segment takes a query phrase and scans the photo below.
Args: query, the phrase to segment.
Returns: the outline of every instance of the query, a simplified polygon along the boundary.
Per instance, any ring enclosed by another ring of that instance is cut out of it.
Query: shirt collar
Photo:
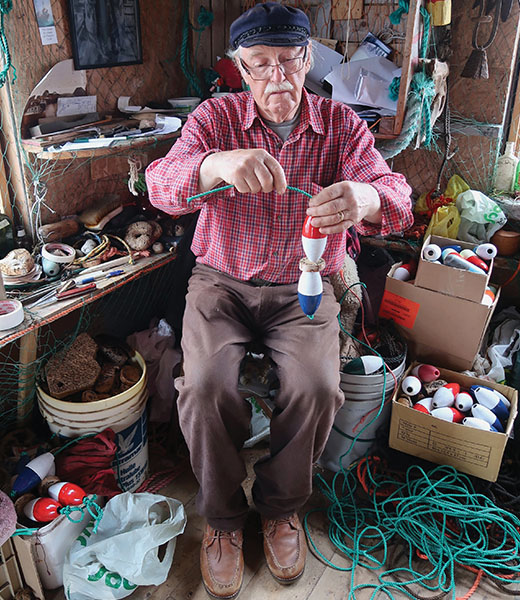
[[[307,124],[311,126],[315,133],[325,135],[325,129],[322,116],[316,104],[310,101],[309,94],[305,88],[302,90],[302,106],[300,123],[300,127],[306,128]],[[256,118],[261,119],[255,102],[252,93],[249,92],[246,105],[245,115],[242,126],[244,131],[250,128]]]

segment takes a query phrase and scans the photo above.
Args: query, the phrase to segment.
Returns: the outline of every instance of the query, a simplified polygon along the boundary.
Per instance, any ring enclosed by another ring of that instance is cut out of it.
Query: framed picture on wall
[[[76,70],[100,68],[142,63],[142,51],[138,0],[69,0],[70,25],[74,65]]]

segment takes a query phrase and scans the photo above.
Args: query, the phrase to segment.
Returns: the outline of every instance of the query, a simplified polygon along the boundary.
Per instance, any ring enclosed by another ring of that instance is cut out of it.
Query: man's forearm
[[[220,158],[219,153],[214,153],[207,156],[201,164],[199,172],[199,188],[200,192],[205,192],[210,190],[223,181],[216,173],[217,165]]]

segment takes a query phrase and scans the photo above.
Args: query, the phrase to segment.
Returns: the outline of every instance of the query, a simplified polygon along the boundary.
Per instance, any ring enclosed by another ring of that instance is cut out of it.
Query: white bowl
[[[179,97],[177,98],[168,99],[168,101],[174,110],[178,113],[182,113],[186,114],[189,113],[195,109],[201,101],[201,97]]]

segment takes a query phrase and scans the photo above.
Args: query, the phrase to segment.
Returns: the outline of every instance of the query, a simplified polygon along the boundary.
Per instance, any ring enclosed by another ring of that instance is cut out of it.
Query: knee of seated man
[[[206,361],[203,363],[198,364],[187,373],[185,375],[184,384],[189,388],[196,391],[197,395],[209,395],[214,398],[218,398],[221,392],[225,392],[229,393],[235,390],[237,386],[237,377],[236,370],[231,368],[227,369],[210,361]]]
[[[304,407],[309,410],[311,409],[318,413],[332,409],[338,402],[339,396],[340,398],[338,377],[336,373],[325,369],[312,369],[301,374],[301,377],[295,377],[291,383],[293,390],[296,389],[296,396]]]

